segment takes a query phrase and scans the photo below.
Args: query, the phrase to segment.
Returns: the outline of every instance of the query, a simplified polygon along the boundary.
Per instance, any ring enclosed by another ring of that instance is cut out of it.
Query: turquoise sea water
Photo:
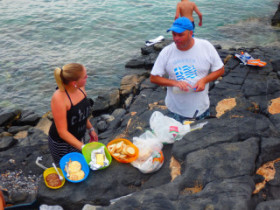
[[[50,100],[56,85],[53,78],[53,68],[72,62],[78,62],[83,64],[87,67],[89,76],[87,87],[87,91],[90,97],[95,97],[102,91],[107,91],[113,87],[119,87],[122,76],[127,73],[124,67],[125,63],[136,55],[140,55],[140,49],[144,44],[146,40],[162,35],[167,38],[171,38],[171,34],[166,33],[166,29],[170,27],[174,19],[176,5],[179,0],[35,0],[0,0],[0,107],[23,108],[36,110],[36,112],[42,114],[50,109]],[[197,37],[208,39],[214,44],[221,44],[223,48],[243,46],[247,47],[254,46],[280,46],[280,30],[270,26],[270,20],[276,11],[279,0],[231,0],[197,0],[195,1],[203,15],[203,27],[196,27],[195,33]],[[196,23],[198,19],[194,13]]]

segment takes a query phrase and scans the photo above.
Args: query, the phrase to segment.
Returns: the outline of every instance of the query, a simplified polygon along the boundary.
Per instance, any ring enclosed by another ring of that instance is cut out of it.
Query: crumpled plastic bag
[[[92,151],[91,154],[91,161],[89,163],[90,168],[93,170],[97,170],[104,167],[109,165],[109,161],[106,156],[105,153],[105,149],[103,145],[102,147],[101,147],[97,149]],[[102,154],[104,157],[104,165],[100,165],[96,163],[96,154]]]
[[[163,145],[155,135],[150,131],[146,131],[145,133],[138,137],[134,137],[133,139],[133,143],[139,150],[139,155],[137,159],[130,164],[137,168],[143,173],[151,173],[156,171],[160,169],[163,164],[164,160],[164,158],[163,154],[161,150],[163,146]]]
[[[174,142],[182,139],[184,135],[191,131],[190,125],[188,124],[184,125],[174,119],[164,115],[160,112],[158,111],[154,111],[150,118],[150,127],[153,131],[159,140],[163,143],[174,143]]]

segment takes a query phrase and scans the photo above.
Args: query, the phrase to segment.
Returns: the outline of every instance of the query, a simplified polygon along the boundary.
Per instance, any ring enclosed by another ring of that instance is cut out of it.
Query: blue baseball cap
[[[171,28],[168,29],[167,32],[172,31],[176,32],[177,33],[181,33],[187,30],[192,31],[193,31],[193,26],[192,22],[187,18],[185,17],[181,17],[177,19],[176,19],[173,24]]]

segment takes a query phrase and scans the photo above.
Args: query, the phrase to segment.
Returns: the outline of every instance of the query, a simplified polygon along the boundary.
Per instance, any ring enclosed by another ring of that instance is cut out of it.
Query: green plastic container
[[[93,150],[96,150],[103,146],[104,147],[105,155],[107,159],[109,162],[109,164],[108,165],[103,167],[97,170],[99,170],[104,169],[108,167],[111,163],[112,162],[112,158],[106,146],[103,144],[99,142],[90,142],[92,143],[85,144],[85,145],[82,150],[82,154],[83,154],[85,159],[88,165],[90,163],[91,159],[91,154]]]

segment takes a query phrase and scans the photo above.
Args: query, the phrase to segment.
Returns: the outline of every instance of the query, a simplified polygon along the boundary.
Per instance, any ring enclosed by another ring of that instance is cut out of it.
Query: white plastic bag
[[[164,160],[164,158],[163,154],[161,150],[163,146],[163,145],[155,135],[150,131],[146,131],[145,133],[138,137],[134,137],[133,139],[133,143],[139,150],[139,155],[137,159],[131,163],[134,167],[138,168],[142,173],[151,173],[156,171],[160,169],[163,164]]]
[[[159,140],[163,143],[173,143],[178,140],[181,140],[185,134],[191,131],[190,126],[189,124],[185,125],[179,122],[174,119],[164,115],[160,112],[158,111],[154,111],[150,118],[150,127],[153,131]]]
[[[39,210],[63,210],[63,208],[61,206],[57,205],[49,205],[43,204],[39,206]]]

